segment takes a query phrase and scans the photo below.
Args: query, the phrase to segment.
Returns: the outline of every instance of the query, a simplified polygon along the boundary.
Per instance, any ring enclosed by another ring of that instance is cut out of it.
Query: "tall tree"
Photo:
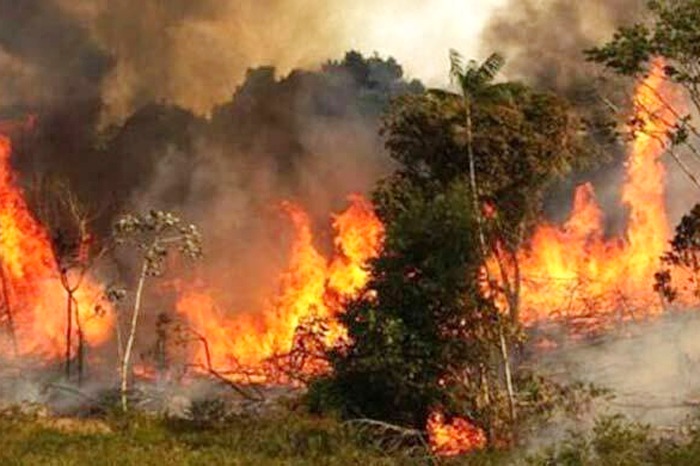
[[[541,93],[516,83],[491,84],[498,67],[494,63],[479,75],[477,66],[461,67],[463,75],[472,69],[481,78],[466,78],[464,93],[434,91],[399,97],[384,123],[387,148],[398,165],[395,173],[381,182],[374,195],[376,211],[388,229],[385,248],[370,268],[371,280],[360,298],[349,303],[342,318],[351,338],[348,345],[330,353],[334,374],[324,383],[316,383],[312,395],[330,395],[347,416],[371,417],[421,428],[432,408],[444,409],[448,415],[465,417],[488,432],[493,441],[512,427],[522,371],[511,371],[507,347],[519,334],[517,305],[510,306],[511,319],[505,319],[495,303],[494,290],[517,289],[517,280],[509,284],[514,269],[517,276],[517,253],[541,212],[541,198],[557,177],[589,159],[581,142],[578,122],[565,101],[551,94]],[[486,286],[483,270],[493,257],[500,258],[502,274]],[[488,210],[480,226],[482,209]]]
[[[466,99],[461,95],[439,90],[400,98],[386,120],[383,129],[391,156],[400,163],[395,179],[406,179],[424,189],[438,191],[457,179],[469,180],[473,209],[483,229],[483,236],[480,240],[485,256],[495,258],[498,263],[497,273],[491,278],[498,282],[507,300],[512,323],[519,321],[519,286],[520,280],[517,253],[528,239],[528,234],[540,218],[544,195],[557,179],[576,168],[586,166],[594,160],[595,153],[584,144],[580,123],[567,102],[553,94],[538,92],[518,83],[502,83],[484,88],[479,99]],[[465,114],[469,115],[470,125],[465,125]]]
[[[506,62],[503,57],[496,53],[492,54],[481,64],[474,60],[470,60],[465,66],[462,56],[455,50],[450,50],[450,78],[458,84],[464,109],[464,128],[459,128],[464,136],[464,144],[466,149],[469,165],[469,177],[474,213],[477,219],[477,225],[482,253],[487,255],[487,249],[482,219],[474,156],[473,118],[472,117],[474,105],[497,98],[502,99],[508,97],[507,86],[493,84],[494,80]]]

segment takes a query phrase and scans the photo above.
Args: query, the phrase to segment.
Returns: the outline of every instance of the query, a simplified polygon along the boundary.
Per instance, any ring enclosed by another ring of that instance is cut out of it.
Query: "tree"
[[[553,94],[538,92],[518,83],[504,83],[488,91],[508,97],[473,100],[469,111],[472,129],[471,150],[465,150],[465,99],[461,96],[445,92],[433,92],[400,98],[384,123],[383,129],[391,156],[400,164],[394,179],[404,179],[429,191],[439,191],[456,179],[470,179],[472,196],[475,191],[472,178],[478,179],[478,198],[471,209],[487,210],[488,215],[482,216],[487,255],[497,259],[498,269],[494,278],[507,299],[511,322],[519,321],[519,290],[520,274],[516,256],[541,216],[542,202],[545,194],[555,181],[575,168],[581,168],[592,164],[596,154],[585,143],[580,124],[567,102]]]
[[[662,258],[663,267],[656,275],[655,289],[666,300],[672,304],[680,295],[691,296],[696,300],[700,300],[700,204],[696,204],[689,214],[684,216],[676,229],[676,233],[670,244],[670,249]]]
[[[334,395],[344,414],[368,416],[422,428],[429,411],[437,406],[451,415],[465,416],[488,431],[492,440],[503,435],[514,420],[519,371],[512,371],[507,346],[519,335],[518,298],[520,279],[516,255],[541,213],[542,197],[555,180],[575,166],[583,166],[593,159],[582,141],[579,123],[566,102],[552,94],[537,92],[519,83],[491,83],[502,62],[496,55],[482,65],[461,66],[454,53],[452,75],[460,80],[461,94],[436,90],[399,97],[382,125],[387,147],[399,166],[394,174],[383,180],[374,195],[375,208],[387,229],[386,247],[370,269],[372,278],[362,297],[350,303],[342,320],[349,330],[351,344],[331,354],[334,375],[327,382],[328,393],[320,389],[313,392]],[[504,319],[495,301],[500,293],[506,294],[510,319]],[[483,275],[493,257],[499,264],[498,276]]]
[[[471,59],[468,64],[464,66],[462,56],[453,49],[450,53],[450,77],[458,83],[465,117],[463,127],[457,127],[464,135],[464,144],[466,149],[469,167],[469,177],[473,208],[476,217],[480,244],[483,254],[487,255],[487,248],[483,229],[481,211],[475,165],[474,152],[473,122],[472,115],[476,103],[496,98],[501,99],[507,98],[508,92],[506,85],[494,85],[493,81],[506,62],[503,57],[498,54],[492,54],[481,64]]]
[[[117,222],[114,228],[114,234],[118,244],[132,244],[141,254],[141,265],[134,297],[126,343],[122,351],[120,342],[121,366],[121,400],[123,412],[128,410],[128,382],[130,375],[132,353],[141,310],[143,293],[147,278],[161,276],[164,272],[166,259],[170,250],[174,247],[184,257],[192,259],[199,258],[202,254],[200,234],[194,225],[186,225],[177,217],[170,213],[159,211],[152,211],[145,215],[126,215]],[[117,331],[121,334],[119,327]]]
[[[478,425],[493,431],[496,427],[497,410],[503,407],[506,400],[499,390],[498,364],[494,364],[494,355],[498,355],[497,309],[480,293],[480,271],[483,261],[467,183],[455,180],[443,192],[433,195],[404,183],[399,191],[394,184],[378,191],[377,203],[387,229],[384,250],[371,267],[372,277],[362,296],[348,304],[340,320],[347,327],[350,344],[331,352],[332,375],[330,379],[316,385],[316,394],[325,383],[327,392],[337,395],[336,401],[345,416],[372,418],[421,429],[425,427],[429,413],[436,408],[469,418]]]
[[[74,339],[77,338],[76,356],[78,384],[82,382],[84,372],[85,352],[86,347],[81,316],[76,296],[90,271],[108,251],[108,247],[93,236],[91,232],[94,220],[98,217],[98,209],[81,201],[67,180],[53,176],[40,176],[35,179],[30,192],[30,200],[38,217],[51,235],[51,242],[58,269],[60,282],[66,293],[66,337],[64,362],[66,379],[70,379],[72,373],[71,368],[74,355]]]

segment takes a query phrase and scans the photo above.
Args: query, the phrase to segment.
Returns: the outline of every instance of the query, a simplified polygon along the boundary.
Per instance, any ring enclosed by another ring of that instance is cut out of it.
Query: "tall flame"
[[[12,339],[18,355],[40,356],[47,359],[59,357],[64,352],[66,327],[67,293],[61,285],[57,263],[48,235],[44,229],[31,214],[20,190],[17,186],[10,166],[11,144],[8,138],[0,135],[0,281],[2,293],[2,311],[7,330],[6,334],[12,337],[4,342],[9,345]],[[87,344],[98,345],[107,341],[111,334],[112,314],[108,313],[99,316],[95,315],[95,305],[102,293],[100,288],[89,276],[84,281],[75,294],[77,312]],[[4,349],[4,354],[12,354],[9,346]]]
[[[333,225],[337,235],[334,242],[336,249],[335,257],[329,261],[316,249],[308,215],[299,207],[291,203],[283,203],[283,209],[292,222],[295,235],[288,268],[280,278],[280,293],[260,312],[227,316],[216,306],[215,291],[191,289],[183,290],[177,305],[178,312],[185,317],[191,327],[207,341],[208,348],[199,350],[197,358],[201,364],[207,357],[211,365],[220,368],[242,367],[256,369],[275,356],[288,353],[293,349],[299,326],[314,319],[324,320],[325,345],[329,345],[345,336],[345,330],[333,319],[339,310],[338,301],[352,296],[365,285],[368,275],[364,268],[368,260],[377,255],[383,236],[383,227],[368,202],[359,196],[350,196],[350,208],[334,218]]]
[[[670,234],[664,201],[665,170],[659,158],[664,152],[663,138],[676,117],[663,103],[659,96],[670,93],[663,81],[663,61],[656,60],[647,78],[637,86],[634,101],[635,115],[634,138],[629,148],[625,182],[622,192],[622,201],[629,210],[626,238],[605,239],[603,235],[603,214],[596,201],[592,186],[587,183],[577,189],[572,214],[562,227],[546,224],[536,230],[530,246],[518,255],[523,279],[521,294],[523,323],[528,324],[548,319],[592,317],[596,319],[610,317],[622,308],[620,299],[637,300],[646,316],[661,312],[652,289],[653,279]]]

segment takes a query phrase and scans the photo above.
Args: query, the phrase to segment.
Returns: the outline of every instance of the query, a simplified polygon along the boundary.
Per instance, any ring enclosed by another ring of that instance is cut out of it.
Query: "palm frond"
[[[478,74],[484,83],[492,81],[498,74],[501,71],[505,64],[505,58],[501,55],[497,53],[493,53],[481,64],[478,70]]]
[[[449,53],[450,65],[450,77],[452,81],[458,80],[463,73],[464,72],[463,59],[462,55],[454,49],[450,49]]]

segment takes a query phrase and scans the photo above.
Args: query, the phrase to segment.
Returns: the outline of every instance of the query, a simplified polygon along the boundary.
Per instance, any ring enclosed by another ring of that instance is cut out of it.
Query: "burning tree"
[[[72,360],[76,352],[78,384],[83,380],[85,362],[85,335],[83,329],[84,323],[79,311],[79,305],[76,296],[91,270],[108,251],[108,246],[98,240],[91,232],[94,220],[98,217],[97,209],[84,203],[76,194],[66,180],[50,176],[42,176],[35,179],[30,192],[29,200],[38,218],[51,235],[51,242],[58,267],[60,282],[66,293],[65,368],[66,379],[70,379]],[[100,309],[96,302],[93,307]],[[77,345],[73,344],[77,338]]]
[[[116,325],[121,359],[121,397],[122,409],[126,412],[128,408],[128,382],[130,378],[132,353],[139,319],[141,313],[144,288],[148,277],[160,277],[164,272],[169,251],[174,248],[184,257],[194,259],[198,258],[202,255],[200,234],[195,226],[183,224],[181,219],[170,213],[159,211],[152,211],[145,215],[126,215],[117,222],[114,229],[114,233],[118,244],[131,244],[142,254],[141,263],[125,344],[123,340],[120,325]]]

